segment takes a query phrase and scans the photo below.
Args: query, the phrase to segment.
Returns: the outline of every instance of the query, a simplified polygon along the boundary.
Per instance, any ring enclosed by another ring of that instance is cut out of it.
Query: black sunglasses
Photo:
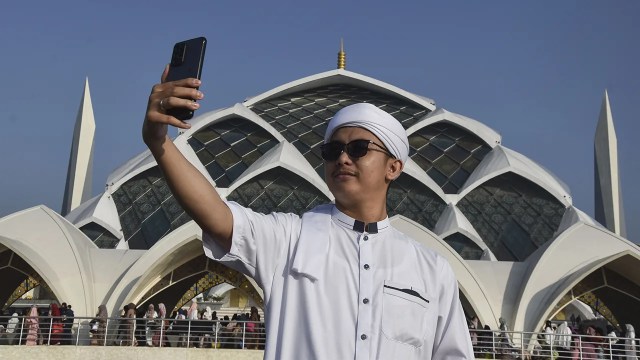
[[[385,147],[370,140],[358,139],[359,140],[354,140],[346,144],[336,141],[326,143],[320,146],[322,158],[327,161],[334,161],[338,159],[342,152],[346,152],[349,157],[356,159],[365,156],[369,150],[382,152],[395,159],[395,156],[388,151]],[[383,150],[369,148],[369,143],[377,146]]]

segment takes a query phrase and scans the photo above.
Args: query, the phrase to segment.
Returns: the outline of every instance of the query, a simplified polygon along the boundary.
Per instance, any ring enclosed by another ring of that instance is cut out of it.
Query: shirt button
[[[364,267],[365,270],[369,270],[370,268],[369,264],[365,264]]]
[[[367,335],[366,334],[362,334],[361,337],[362,340],[366,340],[367,339]]]
[[[368,236],[365,235],[363,239],[365,240],[363,241],[367,241],[368,240]]]
[[[368,304],[369,303],[369,299],[368,298],[364,298],[363,301],[364,304]]]

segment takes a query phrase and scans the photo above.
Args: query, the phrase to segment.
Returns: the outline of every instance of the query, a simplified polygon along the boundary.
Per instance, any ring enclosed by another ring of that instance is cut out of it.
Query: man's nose
[[[347,163],[351,162],[351,159],[347,153],[346,149],[345,147],[338,157],[338,158],[336,161],[339,163]]]

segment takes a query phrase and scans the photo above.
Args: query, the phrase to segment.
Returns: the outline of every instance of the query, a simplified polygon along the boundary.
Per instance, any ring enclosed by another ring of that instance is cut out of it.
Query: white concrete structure
[[[387,205],[392,225],[446,257],[456,272],[466,313],[495,329],[501,316],[513,330],[538,331],[546,319],[563,316],[563,309],[577,298],[590,306],[595,299],[605,306],[601,312],[612,322],[640,324],[640,275],[634,270],[640,263],[639,247],[603,227],[573,206],[569,189],[550,172],[518,152],[503,146],[500,135],[479,121],[436,107],[434,101],[359,74],[339,69],[294,81],[225,109],[202,114],[192,120],[192,128],[179,134],[174,142],[187,159],[217,188],[221,196],[262,212],[283,211],[299,213],[333,198],[323,180],[319,149],[327,122],[338,109],[355,102],[370,102],[394,115],[406,128],[412,150],[403,175],[390,186]],[[148,150],[136,156],[109,175],[105,192],[84,203],[64,218],[41,206],[0,218],[1,269],[3,254],[9,251],[21,258],[46,282],[60,301],[72,302],[80,313],[92,314],[100,303],[107,304],[111,314],[130,301],[139,304],[164,302],[171,309],[196,281],[200,292],[224,282],[240,288],[258,303],[262,293],[248,278],[207,259],[202,253],[200,229],[184,213],[171,194]],[[203,283],[203,274],[214,274],[214,279]]]
[[[607,91],[605,91],[595,135],[594,146],[595,180],[595,219],[611,231],[625,238],[626,234],[622,193],[620,182],[618,158],[617,145],[617,141],[609,99]]]
[[[90,198],[92,193],[92,178],[93,154],[95,127],[95,122],[90,94],[88,78],[85,81],[84,90],[76,121],[69,159],[68,170],[61,214],[65,215]]]

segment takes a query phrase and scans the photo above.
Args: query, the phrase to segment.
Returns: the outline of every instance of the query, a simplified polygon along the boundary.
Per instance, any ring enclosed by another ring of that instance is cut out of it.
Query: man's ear
[[[396,180],[400,175],[402,171],[404,165],[401,160],[397,159],[390,159],[388,165],[386,176],[387,180],[390,181]]]

